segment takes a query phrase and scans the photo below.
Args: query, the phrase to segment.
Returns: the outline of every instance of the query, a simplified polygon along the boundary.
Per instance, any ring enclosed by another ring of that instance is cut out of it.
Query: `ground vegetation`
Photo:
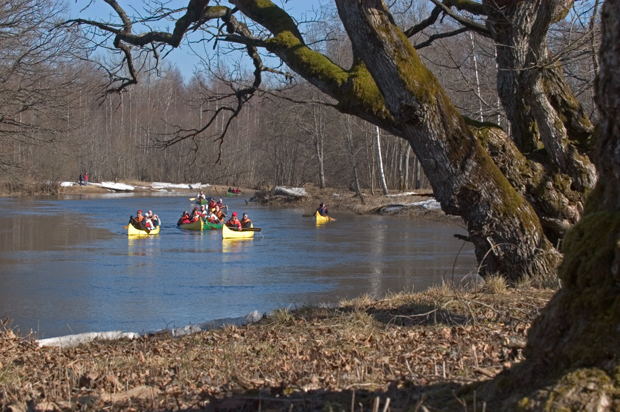
[[[0,407],[7,410],[102,410],[169,410],[173,409],[254,411],[267,410],[375,410],[375,401],[388,411],[409,410],[413,405],[429,407],[443,397],[459,399],[462,385],[489,379],[522,358],[526,330],[554,291],[524,287],[510,290],[454,288],[447,283],[422,293],[398,293],[379,300],[362,297],[331,307],[283,308],[272,313],[257,324],[239,328],[231,327],[178,338],[164,335],[134,340],[99,341],[73,348],[40,347],[29,336],[17,336],[6,323],[0,335]],[[428,387],[439,391],[428,399]]]

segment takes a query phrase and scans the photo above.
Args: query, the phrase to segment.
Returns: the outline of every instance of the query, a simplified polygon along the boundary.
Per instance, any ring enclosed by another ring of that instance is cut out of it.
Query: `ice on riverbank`
[[[264,316],[257,311],[254,311],[243,317],[218,319],[183,327],[144,332],[143,336],[152,336],[165,334],[178,337],[219,328],[230,325],[241,326],[257,322]],[[81,344],[90,342],[94,340],[114,340],[123,338],[134,339],[140,337],[141,334],[130,332],[113,331],[109,332],[92,332],[45,339],[41,339],[37,341],[39,346],[51,346],[64,348],[77,346]]]
[[[40,347],[47,346],[64,347],[72,347],[80,345],[80,344],[90,342],[96,339],[105,340],[114,340],[124,338],[134,339],[139,337],[139,334],[130,332],[113,331],[109,332],[92,332],[45,339],[41,339],[37,341]]]
[[[210,184],[203,184],[199,182],[191,184],[179,184],[160,182],[153,182],[150,186],[154,189],[186,189],[193,190],[210,187]]]
[[[135,187],[133,186],[121,183],[107,182],[101,182],[99,185],[103,188],[116,191],[134,191]],[[90,184],[97,185],[96,183],[92,183]]]
[[[383,212],[392,213],[397,212],[403,208],[412,207],[421,207],[428,210],[441,210],[441,204],[435,199],[427,199],[429,200],[415,202],[411,203],[390,205],[383,208]]]
[[[305,189],[303,188],[296,187],[290,188],[280,186],[276,186],[273,192],[275,196],[276,195],[280,195],[296,197],[304,197],[308,195]]]

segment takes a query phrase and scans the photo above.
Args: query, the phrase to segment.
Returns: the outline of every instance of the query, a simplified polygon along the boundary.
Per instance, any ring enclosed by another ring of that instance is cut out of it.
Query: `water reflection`
[[[229,200],[230,211],[250,212],[255,225],[264,229],[252,239],[222,239],[219,231],[194,232],[177,229],[174,224],[182,210],[187,209],[187,198],[159,197],[148,198],[122,195],[109,198],[67,199],[32,201],[0,199],[0,285],[0,317],[9,316],[22,330],[35,329],[47,337],[89,331],[117,330],[138,331],[185,325],[223,317],[242,316],[254,310],[269,311],[282,306],[322,302],[329,303],[366,294],[380,298],[389,291],[423,289],[452,275],[455,258],[461,245],[451,234],[464,231],[435,224],[369,216],[341,215],[336,221],[317,226],[313,219],[303,219],[301,210],[268,208],[246,204],[242,198]],[[164,221],[158,236],[128,238],[124,225],[136,209],[153,209]],[[463,276],[476,267],[471,247],[467,246],[456,261],[454,276]]]
[[[253,244],[254,240],[253,238],[242,238],[238,239],[222,239],[222,252],[226,254],[236,253],[240,253],[243,249],[245,245],[249,245]]]

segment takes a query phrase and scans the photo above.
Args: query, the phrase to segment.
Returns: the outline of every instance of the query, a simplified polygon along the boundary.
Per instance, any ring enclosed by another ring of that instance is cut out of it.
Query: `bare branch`
[[[440,33],[432,35],[425,41],[415,45],[414,47],[418,50],[429,46],[436,40],[454,36],[470,31],[467,27],[462,27],[462,28],[449,32]]]

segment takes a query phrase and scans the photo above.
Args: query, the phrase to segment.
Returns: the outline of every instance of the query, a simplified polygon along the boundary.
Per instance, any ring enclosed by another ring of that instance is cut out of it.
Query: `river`
[[[231,241],[222,239],[220,231],[193,232],[176,229],[176,222],[182,211],[191,207],[188,197],[179,195],[110,194],[51,198],[3,198],[0,203],[0,317],[12,319],[12,326],[23,334],[32,331],[42,338],[78,333],[117,330],[137,332],[183,326],[221,318],[243,316],[253,311],[268,312],[277,308],[322,303],[332,303],[366,294],[378,299],[390,292],[422,290],[445,279],[458,279],[476,269],[472,246],[454,238],[455,233],[466,234],[465,230],[432,222],[399,219],[391,217],[332,214],[337,220],[317,227],[312,219],[301,217],[308,210],[267,207],[247,203],[241,198],[227,198],[230,212],[248,213],[255,226],[263,229],[251,240]],[[146,238],[129,239],[123,227],[136,209],[153,210],[163,221],[160,235]]]

